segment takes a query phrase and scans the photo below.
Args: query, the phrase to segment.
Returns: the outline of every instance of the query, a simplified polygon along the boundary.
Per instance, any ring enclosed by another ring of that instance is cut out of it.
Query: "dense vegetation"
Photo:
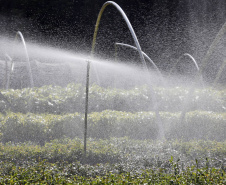
[[[1,109],[0,120],[0,184],[29,184],[33,183],[62,184],[73,184],[77,183],[88,184],[166,184],[225,184],[226,174],[225,158],[226,152],[225,134],[226,130],[225,97],[225,90],[203,89],[196,90],[183,123],[180,122],[180,114],[188,89],[184,88],[171,88],[167,89],[159,88],[154,89],[159,102],[160,116],[164,126],[166,140],[157,141],[159,128],[155,121],[155,113],[152,108],[151,95],[147,87],[136,88],[129,90],[107,89],[94,85],[90,88],[90,112],[88,116],[88,139],[86,156],[83,151],[84,107],[84,86],[77,84],[70,84],[64,88],[56,86],[45,86],[40,88],[13,90],[2,90],[0,105]]]
[[[85,88],[80,84],[75,84],[71,83],[65,88],[58,86],[46,86],[38,88],[28,88],[15,90],[13,89],[7,90],[2,90],[2,93],[12,105],[13,109],[10,111],[25,113],[29,112],[36,113],[42,113],[59,114],[80,112],[84,112]],[[151,102],[151,92],[146,86],[128,90],[105,88],[95,85],[90,86],[89,108],[90,112],[99,112],[108,109],[120,111],[134,112],[143,111],[153,111],[153,102]],[[226,90],[219,90],[204,88],[206,89],[197,89],[189,101],[191,103],[187,105],[187,111],[198,110],[220,112],[224,112],[226,108]],[[154,88],[158,105],[159,111],[176,112],[181,111],[184,105],[184,101],[186,100],[189,88],[175,87],[177,88]],[[0,101],[0,110],[3,112],[9,109],[5,101]]]
[[[0,103],[0,184],[226,184],[226,142],[225,138],[226,128],[226,90],[197,89],[184,106],[189,89],[183,88],[154,88],[157,104],[166,137],[159,142],[159,126],[155,121],[156,116],[150,90],[146,87],[135,88],[130,90],[108,89],[93,85],[90,90],[88,125],[88,134],[87,153],[83,149],[84,109],[84,87],[79,84],[70,84],[65,88],[54,86],[45,86],[40,88],[13,90],[1,90]],[[184,52],[194,53],[205,52],[226,17],[222,14],[219,19],[216,13],[220,10],[225,10],[222,3],[217,3],[210,0],[204,4],[205,10],[195,1],[165,1],[153,0],[149,2],[143,2],[139,0],[116,1],[125,11],[132,23],[142,44],[142,48],[151,55],[161,69],[165,69]],[[94,26],[98,11],[105,1],[86,0],[82,1],[73,0],[1,0],[0,5],[0,33],[8,36],[15,35],[14,31],[20,30],[25,34],[26,40],[36,41],[72,50],[83,50],[90,45]],[[97,42],[97,50],[109,56],[114,52],[113,43],[119,40],[127,43],[131,42],[129,32],[122,20],[118,12],[112,11],[109,7],[108,14],[102,21],[102,27],[98,36],[102,43]],[[207,81],[216,76],[205,69]],[[180,116],[183,109],[189,112],[181,123]],[[211,67],[211,71],[218,71],[216,61],[223,61],[211,58],[216,70]],[[137,58],[131,53],[124,50],[122,58],[129,53],[130,58]],[[204,38],[206,33],[208,40],[200,39],[200,32]]]
[[[53,139],[58,139],[64,137],[75,138],[73,137],[83,138],[84,116],[84,87],[81,85],[70,84],[65,88],[54,86],[46,86],[39,88],[2,91],[3,97],[0,102],[1,111],[0,118],[1,122],[0,127],[0,140],[3,142],[21,142],[30,141],[42,144]],[[151,96],[150,92],[146,87],[129,90],[109,89],[102,88],[94,84],[90,89],[89,110],[91,112],[88,117],[89,124],[88,127],[88,136],[93,138],[128,137],[134,139],[157,139],[159,128],[155,121],[155,114],[151,100]],[[167,139],[182,139],[186,140],[199,139],[208,139],[220,141],[225,141],[226,121],[226,115],[224,112],[226,105],[225,94],[224,90],[219,91],[211,89],[204,89],[196,90],[192,98],[190,106],[187,105],[188,112],[183,123],[180,122],[180,116],[183,105],[188,89],[180,88],[162,89],[164,88],[156,88],[155,91],[157,97],[161,118]]]
[[[53,139],[58,139],[64,137],[75,138],[73,137],[83,138],[84,120],[84,115],[79,113],[62,115],[44,114],[34,114],[9,113],[0,116],[1,121],[0,130],[0,140],[3,142],[7,142],[11,141],[16,142],[21,142],[30,141],[42,144]],[[155,113],[151,112],[142,112],[136,113],[113,111],[107,110],[100,113],[96,112],[89,114],[88,121],[88,136],[94,138],[99,138],[122,137],[126,136],[132,139],[158,139],[158,126],[155,122]],[[186,140],[199,139],[208,139],[220,141],[225,141],[226,119],[226,114],[195,111],[187,114],[185,122],[182,125],[179,120],[180,113],[162,113],[160,114],[165,131],[166,139],[182,139]]]
[[[129,184],[127,183],[138,184],[142,183],[159,184],[224,184],[226,179],[225,168],[226,142],[203,141],[183,142],[178,141],[170,142],[154,142],[149,140],[143,141],[128,140],[127,138],[116,139],[112,138],[108,140],[88,140],[88,149],[86,158],[82,155],[83,153],[81,141],[77,139],[71,140],[66,139],[53,141],[42,146],[35,145],[31,143],[11,145],[12,143],[5,144],[0,145],[0,182],[10,184],[18,183],[22,184],[31,183],[48,183],[50,184],[63,183],[110,184]]]

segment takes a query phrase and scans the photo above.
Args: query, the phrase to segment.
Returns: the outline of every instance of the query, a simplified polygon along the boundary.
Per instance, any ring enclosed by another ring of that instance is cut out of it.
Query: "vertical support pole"
[[[89,77],[90,65],[90,61],[87,61],[87,67],[86,82],[86,90],[85,105],[85,111],[84,126],[84,156],[86,156],[86,149],[87,147],[86,148],[87,143],[86,145],[87,141],[87,127],[88,111],[88,102],[89,86]]]
[[[115,50],[114,56],[116,58],[113,60],[117,61],[118,55],[118,48],[116,43],[114,44]]]
[[[6,87],[8,75],[8,63],[6,59],[5,62],[5,76],[4,81],[3,88],[7,88]]]

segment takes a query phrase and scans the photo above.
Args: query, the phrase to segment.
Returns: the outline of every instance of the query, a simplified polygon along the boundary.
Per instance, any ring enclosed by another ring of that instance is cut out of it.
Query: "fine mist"
[[[51,84],[65,86],[69,83],[85,83],[86,67],[88,59],[91,63],[91,83],[95,83],[101,86],[126,89],[145,85],[149,81],[156,85],[162,85],[162,79],[155,70],[150,67],[149,72],[150,76],[145,75],[144,69],[141,64],[136,64],[131,59],[131,64],[126,63],[113,56],[107,59],[95,58],[90,58],[90,53],[79,53],[45,46],[32,43],[26,42],[27,50],[31,64],[32,72],[34,75],[35,86],[37,87]],[[25,49],[19,40],[16,41],[5,37],[2,37],[0,41],[0,58],[2,67],[3,69],[8,55],[15,64],[15,70],[22,70],[26,74],[26,60]],[[20,71],[16,71],[14,75],[22,73]],[[17,79],[11,79],[16,81]]]

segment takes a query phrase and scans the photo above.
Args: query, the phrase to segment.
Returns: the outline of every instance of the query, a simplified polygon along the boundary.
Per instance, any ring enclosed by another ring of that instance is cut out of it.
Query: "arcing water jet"
[[[91,54],[91,58],[94,54],[95,50],[96,39],[100,21],[103,13],[105,9],[108,5],[111,5],[115,7],[120,13],[125,21],[130,32],[134,41],[138,52],[145,71],[148,75],[148,71],[147,67],[139,42],[132,26],[130,22],[125,13],[118,4],[112,1],[107,1],[102,7],[99,12],[95,27],[95,31],[94,32],[92,45]],[[89,75],[90,61],[88,61],[87,64],[87,74],[86,91],[85,110],[85,118],[84,123],[85,121],[84,140],[84,153],[86,156],[86,145],[87,131],[88,103],[89,83]],[[156,99],[154,91],[148,81],[149,86],[152,96],[152,101],[154,104],[154,108],[156,115],[156,120],[157,124],[159,127],[159,135],[162,140],[164,137],[164,131],[162,123],[160,117],[158,109],[156,102]]]
[[[25,41],[25,40],[22,33],[19,31],[16,33],[15,40],[16,41],[18,37],[19,36],[22,42],[24,48],[25,54],[27,65],[27,69],[29,73],[30,81],[31,88],[32,87],[34,87],[34,83],[33,78],[31,67],[30,61],[27,48]],[[12,72],[13,67],[15,64],[15,62],[13,60],[12,58],[12,61],[11,66],[12,64],[10,71],[11,69],[10,74],[8,78],[7,89],[9,86],[10,76],[13,71]]]
[[[198,73],[200,72],[200,69],[197,62],[196,61],[193,56],[187,53],[186,53],[181,56],[179,58],[170,71],[169,75],[170,74],[171,75],[174,70],[175,70],[177,65],[180,61],[182,58],[182,57],[187,56],[191,59],[194,64],[196,68]]]
[[[142,53],[147,60],[153,65],[155,69],[162,78],[162,75],[160,71],[156,65],[153,61],[154,60],[151,60],[149,56],[145,53],[142,51]],[[118,46],[124,46],[132,49],[137,51],[139,50],[135,47],[131,45],[123,43],[117,43],[116,41],[115,46],[115,47]],[[117,51],[117,48],[116,49]]]
[[[195,77],[195,82],[197,83],[201,78],[202,80],[202,74],[207,64],[207,60],[208,61],[216,46],[219,41],[223,36],[226,31],[226,23],[224,23],[224,24],[217,34],[215,38],[211,44],[204,58],[201,63],[201,67],[199,71]],[[187,97],[184,103],[180,117],[180,123],[183,124],[186,115],[188,103],[191,99],[192,95],[194,91],[194,84],[190,89],[188,93]],[[223,70],[223,65],[222,68],[221,66],[222,70]],[[216,79],[215,80],[216,82]]]

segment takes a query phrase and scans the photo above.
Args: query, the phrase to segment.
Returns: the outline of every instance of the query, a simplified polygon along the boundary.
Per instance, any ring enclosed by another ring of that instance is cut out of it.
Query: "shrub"
[[[62,115],[44,114],[34,114],[30,113],[26,114],[9,112],[5,115],[0,115],[1,123],[0,128],[1,142],[9,142],[7,141],[19,142],[30,141],[42,144],[47,141],[66,137],[71,138],[83,138],[84,126],[84,115],[79,113]],[[99,138],[122,137],[126,136],[135,139],[158,139],[159,128],[155,120],[155,113],[151,112],[143,112],[133,113],[117,111],[106,110],[102,112],[89,113],[88,118],[88,137],[95,138]],[[215,113],[203,111],[187,112],[185,121],[181,124],[179,120],[180,118],[180,113],[171,113],[161,112],[160,117],[162,121],[166,137],[166,139],[182,139],[186,140],[199,139],[207,139],[221,141],[225,140],[226,124],[226,113]]]
[[[58,114],[81,112],[82,113],[84,112],[85,90],[81,84],[70,84],[65,88],[57,86],[44,86],[40,88],[13,90],[2,91],[2,93],[8,100],[17,112],[25,113],[29,112],[41,114],[41,113]],[[108,109],[111,110],[131,112],[150,111],[154,110],[153,102],[151,102],[151,94],[147,87],[133,88],[135,89],[128,90],[104,88],[98,86],[94,84],[90,87],[89,100],[89,112],[100,112]],[[226,106],[225,91],[219,91],[211,89],[197,89],[193,94],[186,108],[188,111],[201,110],[206,111],[225,112]],[[160,111],[175,112],[181,111],[184,105],[189,89],[176,87],[177,88],[154,88],[155,94],[156,94],[157,104]],[[9,109],[4,101],[0,101],[0,109],[2,112]]]

